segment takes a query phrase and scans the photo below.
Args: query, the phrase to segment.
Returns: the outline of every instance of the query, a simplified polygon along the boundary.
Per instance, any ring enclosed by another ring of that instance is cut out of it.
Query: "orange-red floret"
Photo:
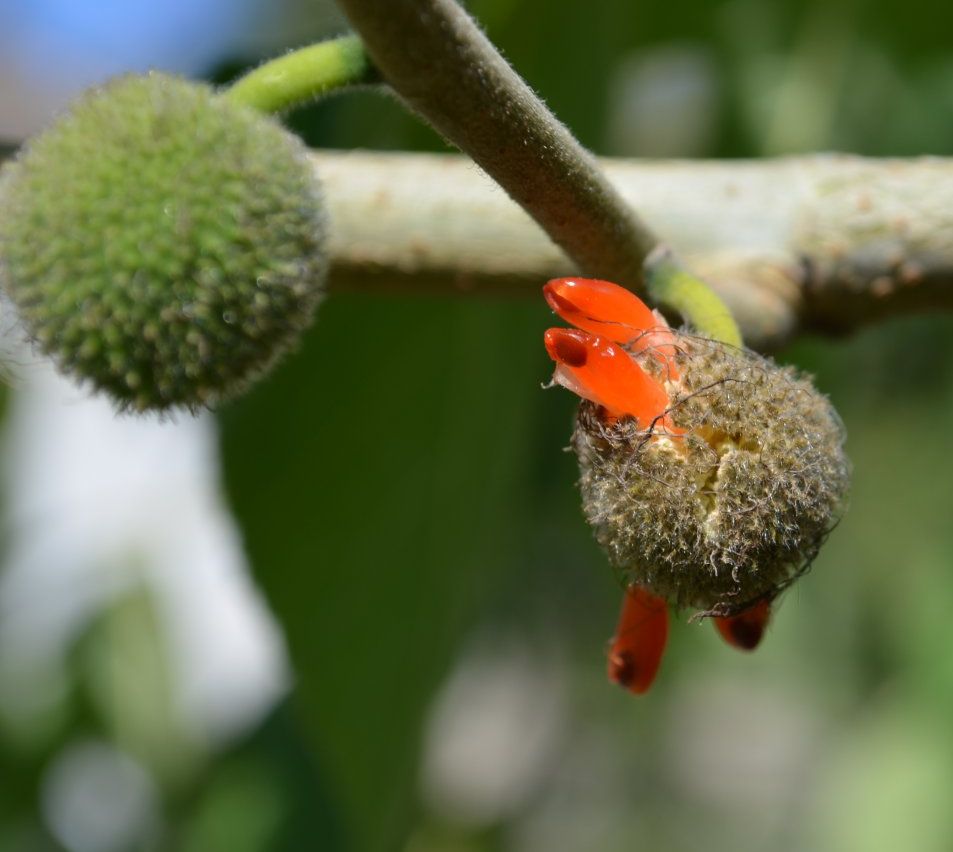
[[[669,614],[666,602],[639,585],[630,585],[626,592],[616,634],[612,641],[608,659],[608,673],[609,679],[635,694],[643,694],[648,690],[654,680],[660,665],[668,638]]]
[[[649,350],[665,365],[671,378],[677,379],[678,375],[674,362],[676,347],[675,335],[664,320],[654,312],[629,290],[613,283],[596,279],[560,278],[549,281],[543,288],[544,297],[554,312],[567,322],[581,329],[624,346],[634,354]]]
[[[582,397],[598,404],[612,417],[633,416],[641,428],[647,429],[663,417],[669,404],[669,397],[664,387],[640,367],[624,349],[608,340],[578,329],[552,328],[545,332],[544,341],[548,354],[556,362],[555,381]]]
[[[740,650],[751,651],[759,645],[764,634],[771,615],[770,600],[764,599],[736,615],[714,618],[716,628],[727,643]]]

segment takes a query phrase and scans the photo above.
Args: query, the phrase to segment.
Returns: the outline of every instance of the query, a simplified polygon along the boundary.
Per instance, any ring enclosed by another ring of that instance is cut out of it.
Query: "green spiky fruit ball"
[[[58,122],[28,144],[0,179],[0,281],[15,303],[31,336],[62,370],[111,394],[121,407],[138,410],[193,409],[232,397],[273,364],[307,326],[323,291],[326,221],[319,189],[301,142],[271,119],[218,96],[209,86],[154,73],[120,78],[85,94]]]

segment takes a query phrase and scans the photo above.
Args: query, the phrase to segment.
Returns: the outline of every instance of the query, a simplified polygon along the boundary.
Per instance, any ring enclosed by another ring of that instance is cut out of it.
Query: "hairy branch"
[[[639,291],[643,286],[642,262],[659,241],[614,190],[592,158],[504,60],[472,20],[454,0],[339,0],[386,83],[412,108],[489,173],[517,203],[524,207],[582,271],[610,279]]]
[[[607,176],[623,198],[639,206],[663,236],[729,303],[750,346],[771,349],[801,331],[841,332],[888,315],[953,306],[953,161],[944,159],[878,160],[828,155],[764,161],[666,162],[602,161]],[[452,289],[536,293],[545,278],[573,273],[574,266],[528,216],[466,158],[447,155],[354,153],[314,153],[314,163],[326,186],[332,221],[332,287],[389,290]]]

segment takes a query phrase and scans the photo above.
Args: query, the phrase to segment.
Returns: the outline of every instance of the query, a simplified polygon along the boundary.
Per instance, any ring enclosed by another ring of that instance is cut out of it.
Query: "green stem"
[[[646,261],[646,286],[652,301],[677,312],[701,335],[735,347],[742,347],[743,341],[739,328],[729,309],[721,299],[707,284],[684,269],[667,249],[660,247],[652,252]]]
[[[352,35],[337,38],[297,50],[255,68],[224,90],[223,97],[268,113],[282,112],[307,103],[330,92],[348,87],[378,82],[379,78],[366,53],[359,37]]]

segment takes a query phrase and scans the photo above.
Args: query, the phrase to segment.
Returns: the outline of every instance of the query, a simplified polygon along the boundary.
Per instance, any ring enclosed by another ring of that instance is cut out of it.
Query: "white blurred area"
[[[3,464],[3,527],[8,531],[0,594],[0,714],[15,725],[40,709],[74,640],[107,604],[142,587],[153,600],[168,647],[177,700],[185,723],[200,741],[216,741],[239,732],[259,718],[285,689],[287,678],[286,656],[278,630],[251,584],[238,532],[220,495],[218,450],[214,421],[208,416],[161,420],[156,417],[116,415],[110,401],[84,393],[42,361],[18,368],[0,445]]]
[[[0,0],[0,140],[18,141],[47,125],[53,115],[81,90],[118,74],[156,69],[189,76],[202,76],[226,59],[262,57],[306,43],[343,27],[342,19],[333,4],[319,0],[162,0],[24,0]]]
[[[465,654],[435,700],[426,729],[421,778],[423,800],[432,812],[451,823],[477,828],[501,823],[519,814],[544,786],[567,736],[568,711],[567,698],[569,673],[564,662],[553,655],[543,657],[538,650],[519,640],[504,641],[477,640]]]
[[[638,157],[698,157],[708,152],[717,127],[720,84],[717,67],[706,45],[689,42],[669,42],[634,51],[616,68],[610,81],[607,135],[608,150],[617,156]]]
[[[53,834],[66,848],[80,852],[114,852],[134,848],[143,837],[155,837],[158,824],[158,796],[150,777],[134,761],[107,742],[91,740],[76,743],[64,749],[47,772],[42,793],[42,809]]]

